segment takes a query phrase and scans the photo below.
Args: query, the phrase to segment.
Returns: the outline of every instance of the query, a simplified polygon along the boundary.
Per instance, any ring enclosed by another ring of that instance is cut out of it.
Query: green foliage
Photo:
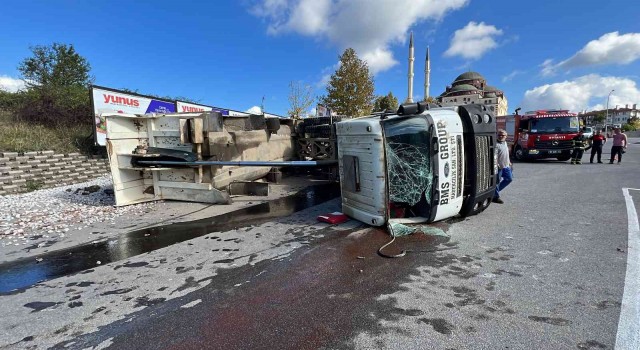
[[[605,112],[601,112],[603,113],[599,113],[593,117],[593,121],[595,121],[597,123],[603,123],[605,121],[606,117],[606,116]]]
[[[15,113],[16,117],[21,121],[52,125],[75,125],[79,123],[91,124],[91,106],[88,88],[92,81],[89,74],[90,66],[86,59],[79,55],[72,45],[54,43],[49,46],[39,46],[31,47],[33,56],[23,60],[18,69],[26,83],[26,89],[12,95],[11,104],[7,109]]]
[[[321,98],[321,103],[327,106],[333,111],[339,115],[343,115],[349,117],[356,117],[366,115],[370,113],[373,106],[374,93],[374,82],[366,63],[357,57],[355,50],[348,47],[340,57],[340,66],[331,77],[327,89],[327,95]]]
[[[427,100],[424,100],[424,102],[437,104],[438,102],[438,100],[432,96],[430,96],[425,99]]]
[[[375,112],[383,111],[387,110],[391,110],[395,111],[398,107],[398,101],[396,97],[390,92],[385,96],[378,96],[375,100],[373,110]]]
[[[297,119],[307,114],[307,112],[315,99],[312,97],[313,89],[310,85],[305,85],[298,81],[291,81],[289,84],[290,91],[289,94],[288,99],[290,103],[290,108],[287,113],[293,118]]]
[[[25,184],[25,187],[28,192],[36,191],[37,190],[41,189],[44,184],[44,182],[42,181],[31,180],[27,180]]]
[[[18,97],[16,93],[14,93],[6,91],[0,89],[0,111],[9,111],[14,110],[15,107],[18,100]]]
[[[622,129],[625,131],[631,131],[640,130],[640,118],[636,117],[631,117],[626,124],[622,125]]]
[[[16,93],[16,102],[12,110],[20,121],[60,126],[65,125],[87,124],[91,124],[91,119],[92,111],[88,87],[73,85],[72,86],[40,87],[35,87]]]
[[[87,87],[91,84],[92,80],[89,74],[91,68],[87,60],[76,52],[73,45],[55,43],[49,46],[43,46],[39,45],[30,48],[34,57],[25,58],[18,68],[22,75],[28,88],[37,87],[56,87],[79,86]]]
[[[105,153],[104,146],[98,149],[94,146],[93,127],[90,123],[64,126],[45,125],[32,123],[21,121],[14,117],[9,112],[0,112],[0,151],[15,152],[25,152],[34,151],[53,150],[59,153],[64,153],[81,152],[87,154]]]

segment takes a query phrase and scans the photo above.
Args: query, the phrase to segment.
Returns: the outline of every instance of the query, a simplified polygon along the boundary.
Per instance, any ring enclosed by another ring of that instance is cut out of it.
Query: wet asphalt
[[[614,349],[623,292],[627,253],[627,220],[622,188],[639,188],[640,151],[630,148],[622,165],[586,164],[576,167],[565,162],[549,161],[515,164],[514,183],[503,192],[504,205],[493,204],[481,215],[438,224],[451,238],[416,235],[401,238],[389,247],[388,253],[408,251],[403,258],[390,259],[379,256],[376,250],[391,239],[384,230],[359,225],[319,226],[312,224],[317,214],[335,210],[336,201],[245,229],[207,235],[115,263],[31,287],[18,294],[1,296],[12,306],[2,306],[7,320],[0,321],[3,331],[15,340],[7,348],[27,348],[46,343],[54,348],[175,349]],[[250,246],[269,236],[251,252],[229,250],[224,256],[214,244]],[[41,332],[20,322],[43,323]],[[640,208],[640,195],[633,198],[636,208]]]

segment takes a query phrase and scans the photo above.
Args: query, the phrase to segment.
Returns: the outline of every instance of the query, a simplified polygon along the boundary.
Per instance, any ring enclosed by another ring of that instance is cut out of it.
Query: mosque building
[[[443,106],[453,106],[471,104],[483,104],[495,115],[507,115],[508,105],[507,100],[503,91],[487,84],[485,79],[480,73],[470,71],[460,74],[454,81],[441,95],[435,98],[437,103]],[[408,68],[408,89],[406,103],[413,103],[414,50],[413,32],[411,33],[409,45]],[[423,101],[427,101],[431,98],[429,94],[431,69],[429,48],[427,47],[425,60],[424,83],[424,97]]]
[[[441,95],[436,98],[439,104],[443,106],[451,106],[471,104],[483,104],[487,106],[490,111],[497,115],[507,115],[508,103],[503,91],[495,87],[488,85],[485,78],[479,73],[470,71],[459,75],[450,86],[447,86],[446,90]]]

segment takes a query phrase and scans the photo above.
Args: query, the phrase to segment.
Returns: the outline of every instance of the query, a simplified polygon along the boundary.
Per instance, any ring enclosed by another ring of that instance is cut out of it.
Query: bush
[[[105,148],[94,146],[93,127],[86,119],[84,123],[73,125],[58,125],[54,126],[30,123],[18,120],[9,113],[5,112],[0,112],[0,151],[17,152],[25,152],[34,151],[53,150],[59,153],[64,153],[81,152],[85,154],[104,154]]]
[[[15,108],[19,100],[19,97],[17,93],[13,93],[1,90],[0,91],[0,111],[4,111],[6,112],[13,111]]]
[[[58,126],[82,124],[91,120],[92,113],[89,92],[87,88],[80,86],[65,86],[63,87],[36,87],[16,93],[16,98],[14,99],[12,109],[18,120],[27,122]]]

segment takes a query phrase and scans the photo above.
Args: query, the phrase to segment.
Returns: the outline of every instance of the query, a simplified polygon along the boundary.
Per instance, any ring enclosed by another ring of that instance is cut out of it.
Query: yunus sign
[[[220,112],[224,116],[231,116],[235,115],[231,111],[226,109],[222,109],[215,107],[179,101],[176,101],[177,109],[178,112],[196,112],[215,111]],[[246,113],[239,114],[243,116],[249,115]]]
[[[179,112],[199,112],[212,111],[213,107],[209,106],[190,103],[186,102],[178,101],[176,103],[178,113]]]
[[[106,122],[99,114],[108,112],[117,113],[143,114],[148,113],[172,113],[176,112],[176,106],[174,102],[128,93],[121,91],[92,85],[91,92],[96,129],[95,136],[97,145],[106,146]]]

